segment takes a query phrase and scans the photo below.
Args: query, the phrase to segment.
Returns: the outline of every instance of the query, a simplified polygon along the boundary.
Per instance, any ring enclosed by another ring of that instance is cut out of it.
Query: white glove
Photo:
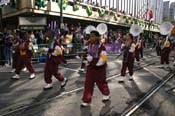
[[[102,60],[101,59],[97,62],[96,66],[102,66],[103,64]]]
[[[43,48],[45,52],[48,52],[49,48]]]
[[[121,49],[123,49],[125,45],[126,44],[122,44],[121,47]]]
[[[88,62],[89,61],[86,60],[82,61],[83,63],[87,64]]]
[[[88,62],[91,62],[93,58],[92,56],[88,54],[87,58]]]

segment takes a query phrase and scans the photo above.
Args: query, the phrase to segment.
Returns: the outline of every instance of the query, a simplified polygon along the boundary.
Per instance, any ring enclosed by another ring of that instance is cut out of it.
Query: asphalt
[[[80,67],[80,59],[68,59],[69,65],[60,65],[60,70],[63,75],[69,79],[68,83],[64,89],[60,89],[60,82],[53,77],[53,89],[45,91],[43,88],[45,85],[43,75],[43,71],[45,64],[43,63],[34,64],[36,71],[36,78],[30,81],[28,72],[21,72],[19,80],[12,80],[11,78],[14,74],[10,72],[12,68],[8,67],[0,67],[0,112],[0,116],[59,116],[116,116],[121,115],[123,111],[124,111],[132,105],[137,101],[148,91],[156,84],[162,80],[170,71],[169,69],[160,68],[158,67],[160,58],[156,56],[154,52],[150,51],[151,52],[146,53],[144,57],[141,61],[141,65],[139,66],[135,65],[134,68],[136,70],[134,74],[134,81],[129,81],[128,77],[123,84],[118,83],[118,78],[120,77],[121,63],[121,57],[116,60],[116,55],[109,55],[108,57],[107,78],[110,90],[111,100],[105,103],[102,102],[102,95],[96,86],[94,89],[94,94],[90,106],[85,108],[80,107],[82,94],[83,94],[85,75],[85,73],[79,73],[78,70]],[[172,88],[175,84],[174,77],[168,85],[168,88]],[[171,63],[171,71],[175,68],[173,66]],[[171,60],[172,63],[172,57]]]

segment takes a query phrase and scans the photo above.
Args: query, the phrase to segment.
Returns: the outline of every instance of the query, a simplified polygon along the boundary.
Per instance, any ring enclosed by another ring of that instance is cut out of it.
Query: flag
[[[149,20],[153,18],[153,11],[151,10],[148,11]]]

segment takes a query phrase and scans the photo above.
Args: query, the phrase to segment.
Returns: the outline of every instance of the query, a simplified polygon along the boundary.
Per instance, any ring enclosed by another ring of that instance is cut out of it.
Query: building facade
[[[64,2],[63,7],[63,13],[64,19],[68,18],[70,23],[70,19],[91,21],[96,22],[103,22],[108,24],[121,26],[121,25],[129,28],[131,24],[135,23],[141,25],[144,29],[148,30],[150,23],[149,25],[150,20],[148,15],[148,11],[152,10],[153,18],[153,23],[157,23],[160,24],[161,22],[162,16],[161,18],[162,11],[161,7],[163,3],[163,0],[81,0],[81,2],[74,3],[74,0],[63,0]],[[4,21],[5,21],[12,24],[21,24],[21,23],[20,19],[24,19],[25,18],[18,18],[21,17],[29,17],[28,22],[29,20],[34,22],[34,18],[33,20],[32,17],[46,17],[47,19],[47,25],[54,27],[60,22],[58,22],[60,15],[60,8],[56,0],[46,0],[46,5],[43,7],[38,8],[35,3],[35,0],[15,0],[18,1],[18,2],[14,8],[8,6],[4,6],[2,10],[3,12],[3,17]],[[79,9],[75,9],[75,5],[77,5]],[[157,3],[156,5],[155,7],[155,3]]]
[[[165,1],[163,4],[163,21],[168,21],[169,19],[169,1]]]
[[[146,19],[148,20],[149,18],[148,14],[149,10],[152,10],[153,14],[153,19],[155,23],[159,23],[160,24],[162,23],[163,11],[163,0],[83,0],[84,3],[90,2],[94,4],[97,4],[103,7],[105,6],[106,7],[109,9],[114,9],[118,12],[120,11],[125,13],[126,14],[131,14],[131,15],[144,20]]]
[[[172,2],[170,5],[170,17],[169,15],[170,21],[175,21],[175,2]]]

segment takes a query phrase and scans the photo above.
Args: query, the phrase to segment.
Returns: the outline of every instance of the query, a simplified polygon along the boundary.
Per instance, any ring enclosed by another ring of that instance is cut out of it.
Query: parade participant
[[[102,101],[104,102],[109,100],[110,98],[110,93],[106,79],[106,73],[107,59],[107,55],[106,50],[104,45],[100,43],[100,38],[99,31],[95,30],[90,32],[90,42],[88,46],[88,50],[87,59],[88,62],[86,74],[86,78],[84,88],[84,92],[83,94],[81,106],[84,107],[90,105],[93,93],[93,91],[95,84],[95,82],[97,86],[103,95],[103,97]]]
[[[24,66],[24,64],[30,73],[30,78],[28,79],[32,79],[35,78],[35,72],[31,62],[32,53],[33,45],[31,41],[30,42],[29,34],[26,32],[25,31],[23,39],[19,45],[20,53],[19,59],[17,63],[17,67],[15,71],[15,75],[11,78],[14,79],[18,79],[20,78],[19,75],[21,71]]]
[[[174,27],[171,32],[171,39],[173,46],[172,44],[173,48],[174,60],[174,67],[175,65],[175,27]]]
[[[145,46],[144,39],[142,35],[140,35],[139,46],[138,45],[139,50],[139,54],[141,57],[142,59],[143,57],[143,50]]]
[[[51,31],[48,31],[49,34],[47,35],[50,39],[54,40],[51,44],[47,53],[47,59],[44,71],[44,75],[45,83],[47,84],[44,88],[45,90],[50,89],[53,87],[52,82],[52,75],[55,76],[56,79],[60,81],[61,81],[61,88],[63,88],[67,83],[68,79],[63,77],[63,75],[58,71],[58,67],[61,62],[65,62],[66,63],[63,59],[63,48],[61,44],[60,43],[60,39],[57,39],[55,40],[51,38],[54,38],[54,32],[50,30]]]
[[[131,80],[133,79],[132,75],[133,77],[133,69],[135,54],[135,48],[136,46],[132,39],[132,35],[128,33],[127,32],[126,39],[126,40],[124,44],[122,44],[123,57],[122,66],[121,73],[121,77],[119,78],[119,82],[124,82],[124,79],[126,74],[126,70],[128,67],[129,73],[129,79]]]
[[[169,39],[164,36],[163,39],[162,43],[161,44],[161,57],[160,62],[163,66],[164,65],[165,68],[168,67],[169,63],[169,56],[171,49],[170,50],[171,43]],[[166,64],[166,65],[163,64],[167,63]]]
[[[156,50],[157,56],[160,56],[161,54],[161,45],[162,39],[163,38],[159,37],[156,43]]]
[[[140,36],[137,36],[133,38],[135,45],[136,45],[135,50],[135,58],[137,62],[137,65],[140,65],[140,58],[139,53],[140,55],[140,49],[141,45]]]
[[[13,55],[11,56],[13,56],[12,69],[13,67],[12,72],[16,72],[15,71],[17,67],[18,59],[19,61],[20,52],[19,43],[20,45],[21,41],[18,35],[18,33],[15,33],[13,42],[12,47],[13,45],[13,50],[12,51]]]
[[[86,34],[84,38],[84,43],[83,41],[84,45],[82,59],[82,61],[81,66],[79,70],[81,72],[85,72],[86,64],[87,60],[86,56],[87,58],[88,48],[89,41],[90,35],[88,34]]]
[[[161,58],[160,63],[165,66],[164,67],[164,68],[169,67],[169,58],[171,43],[169,39],[169,37],[171,34],[171,32],[174,27],[174,25],[170,22],[165,22],[161,24],[160,27],[160,32],[162,36],[163,34],[163,40],[161,46]],[[164,65],[165,62],[167,64]]]

